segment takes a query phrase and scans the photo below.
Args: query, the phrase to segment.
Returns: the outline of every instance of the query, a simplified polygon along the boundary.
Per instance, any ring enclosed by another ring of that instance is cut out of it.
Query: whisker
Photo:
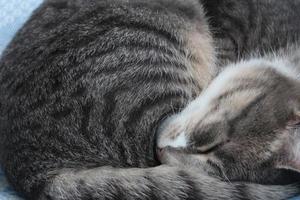
[[[210,160],[208,160],[207,163],[214,168],[218,170],[220,174],[225,180],[227,182],[232,185],[232,183],[227,176],[224,170],[223,166],[215,162],[213,162]]]

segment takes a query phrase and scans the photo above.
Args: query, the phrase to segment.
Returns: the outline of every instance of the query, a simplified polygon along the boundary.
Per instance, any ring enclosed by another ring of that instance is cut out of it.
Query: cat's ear
[[[281,142],[276,160],[276,168],[287,169],[288,169],[299,172],[300,174],[300,113],[298,109],[298,107],[296,111],[295,109],[295,114],[291,120],[289,120],[285,129],[281,131]]]

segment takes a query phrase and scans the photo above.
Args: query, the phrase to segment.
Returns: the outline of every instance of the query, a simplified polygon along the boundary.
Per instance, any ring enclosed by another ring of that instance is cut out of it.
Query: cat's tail
[[[142,169],[138,168],[122,169],[103,167],[91,169],[79,170],[64,170],[53,178],[41,193],[39,200],[100,200],[129,200],[133,199],[146,200],[181,200],[185,199],[192,200],[214,200],[218,199],[227,200],[266,200],[268,199],[273,200],[286,199],[294,196],[298,193],[300,189],[298,185],[276,186],[267,186],[252,184],[223,182],[219,180],[201,173],[197,173],[193,170],[183,169],[163,165],[158,167]]]

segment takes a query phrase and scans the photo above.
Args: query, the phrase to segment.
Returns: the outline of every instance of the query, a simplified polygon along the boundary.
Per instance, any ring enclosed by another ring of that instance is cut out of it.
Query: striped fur
[[[11,184],[29,200],[111,199],[242,199],[281,199],[292,196],[297,192],[297,185],[279,186],[261,186],[239,183],[230,184],[206,174],[201,169],[188,168],[184,166],[156,166],[160,163],[155,158],[155,135],[157,127],[164,118],[182,109],[205,88],[216,73],[214,51],[201,4],[194,0],[46,0],[16,36],[3,55],[0,62],[0,144],[1,162]]]
[[[223,65],[233,61],[237,61],[247,57],[253,53],[253,51],[263,54],[283,48],[289,43],[293,43],[299,40],[299,36],[300,28],[299,24],[300,12],[299,13],[300,3],[298,0],[198,0],[203,4],[206,9],[218,54],[218,60],[219,64]]]
[[[153,1],[133,0],[128,1],[118,0],[75,0],[48,0],[38,9],[6,50],[0,62],[0,92],[1,112],[0,123],[2,163],[8,178],[12,185],[28,199],[39,199],[40,193],[47,192],[48,184],[55,183],[55,178],[68,169],[80,169],[107,166],[118,168],[143,168],[159,165],[155,157],[155,134],[157,125],[164,117],[181,109],[205,87],[214,75],[214,51],[201,4],[193,0],[157,0]],[[93,199],[108,199],[110,194],[100,194]],[[60,199],[53,191],[50,199]]]
[[[202,171],[198,169],[188,168],[179,168],[162,165],[157,167],[144,169],[137,168],[125,169],[103,168],[96,168],[88,170],[71,170],[64,172],[55,178],[52,183],[48,187],[47,192],[40,197],[41,200],[56,199],[62,200],[69,199],[102,199],[117,200],[124,199],[128,200],[135,199],[155,200],[160,199],[185,200],[212,200],[216,199],[233,200],[249,200],[247,199],[264,200],[268,199],[277,200],[284,199],[295,194],[297,185],[283,186],[265,186],[254,184],[235,183],[231,184],[212,177],[207,175]]]

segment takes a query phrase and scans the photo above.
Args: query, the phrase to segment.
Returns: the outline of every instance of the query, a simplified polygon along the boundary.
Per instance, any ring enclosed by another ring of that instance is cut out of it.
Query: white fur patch
[[[187,140],[185,134],[185,132],[181,132],[178,137],[177,137],[173,140],[169,138],[164,137],[159,139],[158,147],[160,148],[169,147],[167,146],[177,148],[182,147],[186,147],[187,145]]]

